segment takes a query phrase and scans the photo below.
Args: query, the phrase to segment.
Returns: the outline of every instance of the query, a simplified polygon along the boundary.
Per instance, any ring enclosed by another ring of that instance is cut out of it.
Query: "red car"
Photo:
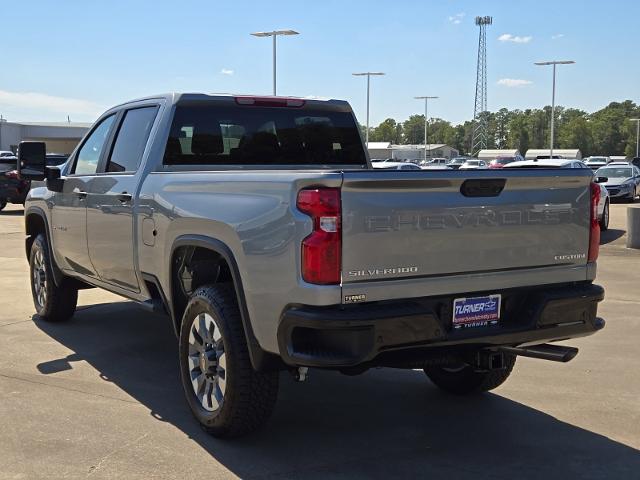
[[[521,161],[525,159],[521,156],[518,155],[514,156],[503,156],[497,157],[489,162],[489,169],[496,169],[503,168],[507,164],[516,161]]]
[[[4,164],[4,168],[0,168],[0,211],[4,209],[7,203],[19,204],[23,204],[31,186],[30,181],[19,178],[18,173],[14,165]],[[47,154],[46,161],[48,166],[57,166],[63,164],[67,159],[69,155],[55,154]]]

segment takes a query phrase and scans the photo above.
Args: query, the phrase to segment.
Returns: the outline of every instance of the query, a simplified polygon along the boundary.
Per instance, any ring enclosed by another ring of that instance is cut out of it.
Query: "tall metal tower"
[[[492,24],[492,16],[476,16],[475,23],[479,28],[476,87],[475,96],[473,130],[471,146],[471,154],[475,156],[482,149],[486,149],[487,145],[488,128],[486,115],[487,107],[487,87],[486,44],[486,26]]]

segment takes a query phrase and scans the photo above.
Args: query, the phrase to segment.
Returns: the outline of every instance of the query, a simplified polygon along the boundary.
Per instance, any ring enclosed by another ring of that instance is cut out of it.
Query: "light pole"
[[[352,75],[357,76],[367,76],[367,89],[366,112],[366,142],[367,148],[369,141],[369,115],[370,93],[370,76],[381,76],[386,74],[383,72],[358,72],[356,73],[352,73]]]
[[[424,129],[425,133],[424,146],[424,160],[426,163],[427,156],[427,152],[428,130],[428,99],[436,99],[440,97],[434,96],[417,96],[413,99],[424,99],[425,103],[425,122]],[[430,143],[429,145],[429,152],[430,150]]]
[[[300,33],[293,30],[275,30],[277,31],[261,32],[255,32],[250,34],[257,37],[273,37],[273,95],[276,96],[276,37],[282,35],[286,36],[293,35],[297,35]]]
[[[553,158],[554,132],[555,106],[555,99],[556,77],[556,65],[574,64],[575,61],[570,60],[566,61],[555,61],[539,62],[535,62],[535,65],[544,66],[553,65],[553,76],[552,99],[551,123],[550,142],[550,158]]]
[[[631,121],[635,121],[637,125],[636,145],[636,157],[639,157],[640,143],[640,118],[633,118],[635,119],[630,119]]]

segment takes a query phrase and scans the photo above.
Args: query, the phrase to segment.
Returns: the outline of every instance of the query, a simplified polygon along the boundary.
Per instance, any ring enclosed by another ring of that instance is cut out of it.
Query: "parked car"
[[[493,169],[497,169],[502,168],[507,164],[516,161],[521,161],[525,159],[521,156],[517,155],[515,156],[501,156],[497,157],[489,162],[489,168]]]
[[[421,170],[421,167],[413,163],[407,162],[384,161],[386,162],[380,162],[372,163],[372,167],[375,169],[394,170]]]
[[[8,170],[12,170],[16,168],[17,157],[15,156],[13,152],[9,151],[0,151],[0,174]]]
[[[605,165],[606,165],[612,161],[609,157],[601,156],[590,156],[583,160],[586,165],[591,169],[596,170]]]
[[[449,160],[445,158],[431,158],[433,159],[419,161],[419,165],[422,167],[445,166],[449,161]]]
[[[597,177],[603,177],[607,179],[603,184],[609,192],[611,199],[622,199],[633,203],[640,192],[640,169],[634,165],[628,163],[618,162],[613,162],[599,169],[595,172]]]
[[[459,168],[459,170],[468,170],[483,169],[487,169],[488,167],[487,163],[483,160],[471,159],[467,159]]]
[[[458,170],[462,164],[464,164],[467,160],[471,160],[470,159],[469,157],[456,157],[452,159],[446,164],[447,167],[451,169]]]
[[[528,160],[510,163],[504,167],[507,168],[558,168],[589,169],[585,162],[579,160],[559,159],[546,159],[538,161]],[[593,180],[598,186],[599,190],[599,194],[597,206],[597,217],[601,230],[608,230],[610,215],[610,197],[607,188],[601,183],[597,181],[597,173],[593,171]]]
[[[124,103],[103,113],[63,166],[44,169],[44,143],[21,143],[18,164],[25,179],[47,181],[30,189],[25,206],[25,248],[29,261],[29,278],[37,322],[62,322],[74,316],[80,288],[101,287],[164,314],[176,333],[180,377],[190,411],[205,430],[219,437],[241,436],[263,425],[275,407],[281,370],[303,382],[309,368],[337,370],[353,376],[375,366],[423,370],[435,386],[459,395],[490,391],[508,380],[518,355],[565,362],[576,356],[577,348],[549,343],[594,334],[606,325],[596,312],[605,290],[594,283],[600,231],[593,214],[599,190],[594,189],[591,170],[564,169],[548,172],[513,170],[473,172],[373,171],[351,108],[345,101],[291,98],[169,93]],[[55,330],[78,328],[72,323]]]
[[[28,192],[31,186],[31,181],[20,178],[17,168],[17,156],[10,169],[4,171],[0,171],[0,211],[6,207],[7,203],[18,204],[24,204]],[[69,155],[57,154],[46,154],[46,166],[58,166],[64,163],[67,159]]]

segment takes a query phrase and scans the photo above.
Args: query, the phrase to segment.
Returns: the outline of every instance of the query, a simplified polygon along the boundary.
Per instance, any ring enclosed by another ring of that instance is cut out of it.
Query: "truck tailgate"
[[[343,284],[422,277],[427,278],[462,275],[564,266],[570,268],[587,263],[589,241],[591,172],[579,169],[506,169],[498,171],[344,171],[342,192],[343,238],[342,272]]]

